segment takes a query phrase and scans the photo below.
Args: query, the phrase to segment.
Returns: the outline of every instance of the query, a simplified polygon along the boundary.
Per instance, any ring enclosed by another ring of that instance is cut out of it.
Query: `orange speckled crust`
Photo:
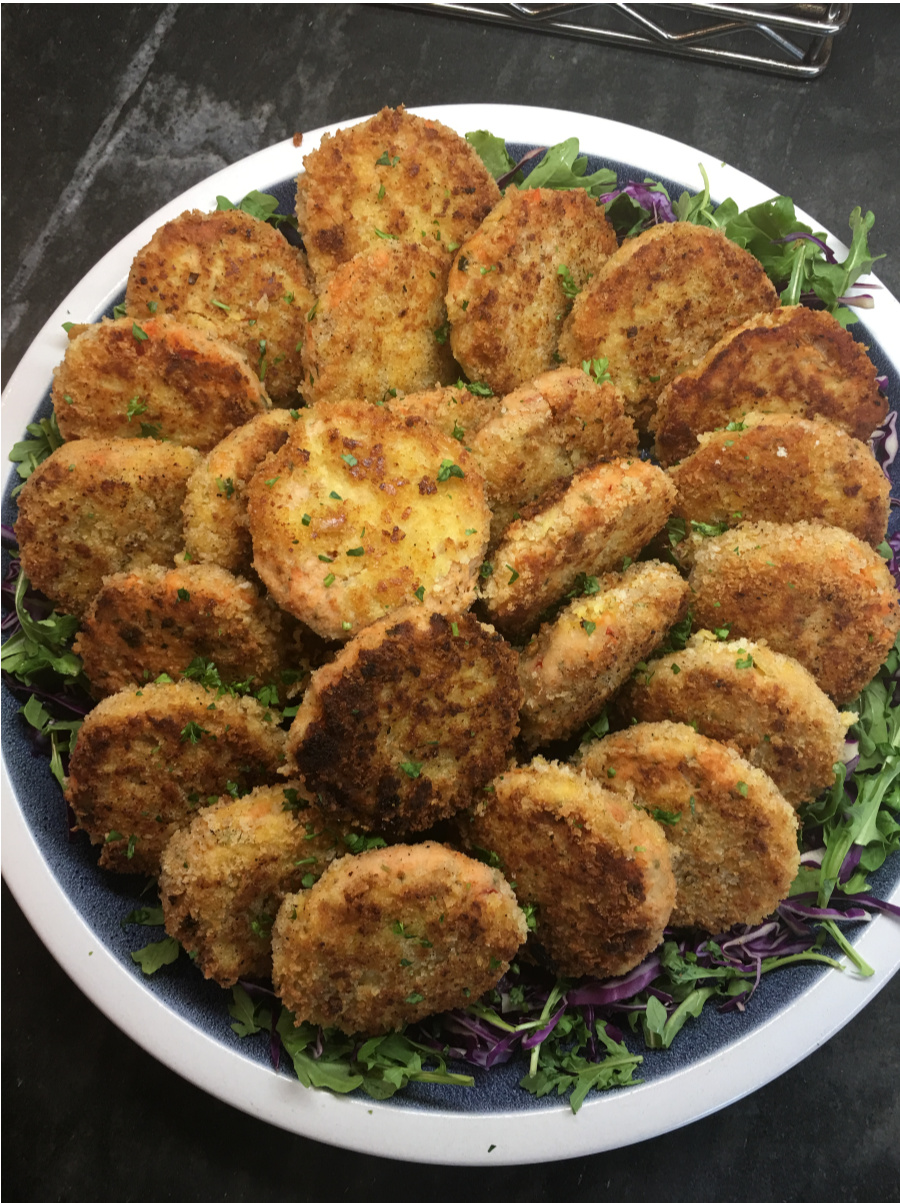
[[[481,391],[472,392],[464,385],[453,384],[415,393],[409,393],[388,400],[390,409],[398,413],[413,415],[423,418],[449,437],[453,437],[466,444],[484,424],[501,412],[503,399],[494,395],[483,396]]]

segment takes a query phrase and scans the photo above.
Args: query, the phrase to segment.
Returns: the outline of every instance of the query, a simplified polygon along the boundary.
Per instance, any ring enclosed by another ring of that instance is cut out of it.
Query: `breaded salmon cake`
[[[130,271],[126,293],[127,317],[140,325],[153,313],[173,315],[179,321],[211,332],[240,349],[274,401],[285,406],[296,405],[303,378],[300,349],[306,315],[315,303],[304,255],[270,225],[238,209],[211,212],[187,211],[159,228],[135,258]]]
[[[810,671],[821,689],[839,705],[852,700],[877,672],[894,643],[900,627],[900,607],[896,585],[883,559],[872,548],[844,530],[815,523],[780,524],[760,522],[743,524],[734,531],[700,541],[695,550],[695,565],[690,575],[695,623],[705,628],[729,627],[731,638],[765,640],[772,649],[794,657]]]
[[[239,575],[247,575],[252,569],[252,548],[247,511],[246,486],[261,462],[284,443],[295,419],[290,411],[278,409],[257,416],[222,440],[196,468],[189,479],[183,507],[185,562],[210,562]]]
[[[447,268],[444,260],[429,250],[416,244],[389,241],[341,265],[323,284],[316,304],[310,311],[303,329],[304,396],[311,402],[348,399],[376,403],[387,401],[397,392],[413,392],[451,383],[459,374],[450,352],[444,295]]]
[[[309,887],[335,858],[347,853],[349,828],[326,819],[307,797],[297,781],[282,785],[260,786],[242,798],[225,797],[199,811],[190,824],[174,833],[162,853],[159,886],[167,933],[178,940],[205,976],[226,988],[245,977],[268,978],[272,968],[271,929],[284,895]]]
[[[729,331],[696,362],[662,390],[654,423],[657,455],[663,464],[671,464],[694,451],[698,434],[741,420],[749,411],[784,412],[811,419],[818,414],[865,442],[887,414],[887,399],[878,389],[876,370],[863,348],[830,314],[800,306],[786,306],[754,316],[735,329]]]
[[[656,723],[665,720],[688,724],[705,737],[734,745],[746,760],[769,775],[787,801],[795,807],[811,801],[833,784],[833,765],[842,758],[845,735],[857,716],[851,712],[839,712],[808,671],[796,660],[752,640],[720,642],[711,632],[701,632],[691,638],[683,650],[655,659],[638,671],[616,700],[616,709],[625,722]]]
[[[300,670],[301,649],[291,643],[287,617],[260,597],[254,585],[214,565],[189,565],[169,570],[156,566],[108,576],[86,612],[74,649],[80,655],[95,694],[102,697],[158,677],[162,672],[177,680],[198,657],[215,664],[223,683],[248,682],[255,690],[266,684],[282,685],[281,670]]]
[[[476,575],[488,540],[490,519],[482,479],[469,455],[458,442],[439,433],[421,419],[392,414],[384,408],[351,402],[322,404],[302,412],[286,444],[260,468],[248,486],[250,528],[254,550],[254,567],[279,605],[326,638],[348,640],[365,625],[416,598],[443,610],[466,609],[474,596]]]
[[[390,398],[387,403],[394,412],[421,417],[445,434],[456,439],[465,445],[484,424],[501,412],[502,398],[495,396],[487,386],[479,383],[469,384],[458,380],[455,384]]]
[[[659,824],[677,855],[672,857],[677,893],[670,922],[674,926],[698,927],[712,933],[722,932],[739,923],[756,924],[771,913],[786,896],[799,868],[796,815],[767,775],[744,760],[732,748],[708,739],[681,722],[642,723],[591,744],[581,759],[582,767],[606,786],[646,810]]]
[[[492,563],[481,571],[488,574],[482,595],[489,618],[508,637],[525,637],[533,630],[542,612],[572,589],[579,574],[599,575],[622,567],[625,558],[633,558],[664,525],[675,501],[675,490],[662,470],[637,458],[601,463],[559,483],[511,524],[492,555]]]
[[[312,270],[318,281],[358,254],[376,249],[384,236],[425,246],[448,257],[477,228],[500,198],[500,191],[475,150],[458,134],[440,122],[410,114],[401,106],[396,109],[386,108],[369,120],[324,137],[319,147],[304,158],[304,171],[297,180],[297,217]]]
[[[453,353],[470,379],[484,380],[498,393],[509,393],[559,362],[557,351],[560,329],[575,295],[618,248],[615,232],[602,207],[583,189],[517,188],[513,185],[476,231],[461,246],[450,270],[447,303]]]
[[[255,372],[251,370],[243,353],[224,340],[168,318],[142,318],[140,323],[129,317],[86,327],[69,342],[64,360],[54,371],[53,405],[62,438],[134,438],[144,429],[156,437],[207,452],[233,430],[268,408],[269,400]]]
[[[596,357],[608,358],[611,377],[625,398],[626,410],[642,432],[647,430],[661,392],[677,375],[694,366],[726,332],[759,313],[776,309],[779,296],[758,261],[719,231],[684,222],[660,224],[629,240],[609,258],[577,296],[560,338],[559,351],[566,363],[577,366]]]
[[[273,985],[297,1023],[306,1021],[355,1034],[382,1034],[448,1009],[468,1006],[498,982],[527,936],[527,922],[508,883],[498,871],[433,841],[410,846],[398,845],[335,861],[309,891],[285,897],[273,928]]]
[[[275,780],[284,759],[285,735],[257,700],[216,694],[190,682],[173,684],[148,684],[139,689],[127,689],[100,702],[85,718],[72,753],[66,795],[81,828],[89,834],[92,843],[101,846],[100,865],[120,872],[156,875],[164,847],[176,830],[188,825],[197,808],[208,804],[235,788],[239,793]]]
[[[524,695],[521,720],[523,738],[530,747],[570,736],[595,717],[643,659],[662,642],[669,628],[686,615],[690,590],[674,567],[654,561],[631,565],[623,574],[609,574],[600,579],[590,577],[584,595],[571,602],[553,622],[544,624],[519,655],[519,679]]]
[[[170,562],[183,545],[181,509],[188,479],[202,457],[195,450],[145,438],[131,439],[80,439],[57,448],[28,478],[18,498],[19,514],[15,529],[21,552],[22,566],[31,584],[52,599],[63,610],[80,616],[100,588],[105,575]]]
[[[517,730],[521,699],[514,651],[490,628],[483,626],[470,614],[443,614],[416,607],[402,611],[367,628],[342,650],[334,660],[316,671],[288,735],[288,751],[292,764],[325,813],[356,822],[363,828],[403,832],[422,830],[468,805],[507,761]]]
[[[809,420],[789,414],[752,413],[722,430],[700,435],[697,449],[669,472],[679,492],[674,516],[706,524],[767,520],[781,523],[814,520],[845,529],[875,547],[885,538],[889,512],[890,481],[866,445],[824,419]]]
[[[669,847],[657,824],[631,803],[581,771],[537,757],[530,765],[511,769],[494,779],[494,791],[462,827],[466,843],[495,854],[515,888],[520,903],[537,906],[535,936],[559,972],[567,976],[613,976],[627,973],[660,943],[675,900],[675,884]]]

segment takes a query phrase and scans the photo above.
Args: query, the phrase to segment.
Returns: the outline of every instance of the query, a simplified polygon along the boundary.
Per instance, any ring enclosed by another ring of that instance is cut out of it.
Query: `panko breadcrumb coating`
[[[743,524],[735,530],[697,542],[694,567],[690,575],[695,623],[705,628],[729,627],[731,638],[765,640],[771,648],[796,658],[810,671],[819,686],[838,704],[849,702],[872,679],[892,647],[900,627],[900,609],[897,588],[884,560],[870,547],[847,532],[834,527],[805,522],[786,524],[762,522]]]
[[[288,752],[299,775],[325,812],[355,822],[361,827],[405,832],[421,830],[471,804],[481,790],[506,763],[517,730],[520,699],[515,654],[491,628],[480,625],[471,614],[442,614],[412,607],[367,628],[314,675],[288,736]]]
[[[302,412],[285,445],[261,466],[248,487],[250,525],[256,570],[280,606],[302,620],[321,636],[344,641],[389,611],[417,599],[444,610],[465,609],[474,597],[476,575],[488,540],[490,519],[482,479],[469,455],[458,442],[441,434],[420,418],[399,416],[379,407],[350,402],[321,404]]]
[[[492,782],[495,790],[463,826],[465,842],[497,856],[521,903],[537,906],[535,936],[561,975],[617,976],[631,970],[660,943],[675,900],[675,884],[669,847],[657,824],[631,803],[581,771],[538,757],[529,765],[508,770]]]
[[[498,393],[509,393],[559,362],[557,348],[562,323],[576,293],[617,249],[617,237],[602,208],[584,189],[559,190],[535,188],[518,190],[513,184],[478,229],[460,248],[450,271],[447,304],[453,353],[470,379],[484,380]]]
[[[565,361],[573,366],[600,356],[608,359],[611,378],[625,398],[626,410],[642,431],[647,430],[660,394],[677,375],[694,366],[726,332],[757,314],[777,308],[779,296],[758,261],[719,231],[684,222],[660,224],[623,243],[579,293],[563,329],[558,348]]]
[[[521,720],[523,738],[530,747],[571,736],[595,717],[640,662],[663,641],[669,628],[685,616],[690,589],[672,566],[650,561],[632,565],[622,574],[609,574],[601,579],[591,578],[589,592],[570,603],[553,622],[544,624],[520,654],[519,677],[524,695]]]
[[[153,314],[170,314],[181,322],[212,332],[240,349],[274,401],[285,406],[296,406],[303,379],[300,349],[306,315],[315,302],[304,255],[270,225],[238,209],[210,212],[188,211],[160,227],[135,258],[130,271],[126,293],[127,318],[140,325]]]
[[[150,685],[122,691],[100,702],[85,718],[72,753],[66,795],[81,828],[88,832],[92,843],[101,846],[100,865],[121,872],[157,875],[163,848],[176,830],[189,824],[196,809],[214,802],[232,788],[243,791],[274,781],[284,761],[284,734],[266,709],[254,699],[221,695],[189,682]]]
[[[787,894],[799,868],[796,815],[768,776],[738,755],[732,748],[702,736],[683,723],[643,723],[591,744],[581,760],[582,767],[607,787],[640,806],[656,819],[677,854],[672,858],[677,890],[671,924],[720,933],[737,924],[755,924],[769,915]]]
[[[665,720],[686,723],[706,737],[734,745],[746,760],[769,775],[787,801],[795,807],[811,801],[833,784],[833,765],[841,760],[846,733],[857,717],[854,712],[839,712],[799,661],[754,641],[720,641],[710,632],[701,632],[691,638],[684,649],[652,660],[635,675],[616,700],[616,709],[625,722],[659,722]]]
[[[390,398],[387,403],[394,412],[413,415],[423,418],[446,435],[454,438],[465,445],[484,424],[501,412],[503,399],[494,395],[487,386],[479,383],[469,384],[460,381],[455,384]]]
[[[206,452],[236,428],[266,409],[270,403],[256,373],[249,368],[245,355],[223,339],[164,317],[136,320],[125,318],[85,327],[69,342],[64,360],[54,371],[53,403],[59,429],[65,440],[84,438],[135,438],[144,429],[156,437]]]
[[[170,564],[183,545],[181,509],[189,477],[201,459],[196,450],[146,438],[128,439],[80,439],[59,447],[29,476],[18,499],[19,514],[15,529],[21,552],[22,567],[32,585],[44,593],[64,611],[80,616],[99,590],[106,575],[156,564]]]
[[[878,388],[875,368],[862,345],[830,314],[800,306],[788,306],[761,313],[728,332],[696,364],[692,364],[660,394],[654,423],[657,453],[662,464],[671,464],[696,450],[698,434],[741,420],[750,411],[783,412],[810,419],[818,414],[864,442],[887,415],[888,401]]]

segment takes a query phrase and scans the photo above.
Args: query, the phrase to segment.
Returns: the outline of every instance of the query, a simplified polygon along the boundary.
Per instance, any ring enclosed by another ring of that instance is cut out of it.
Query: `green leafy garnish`
[[[54,451],[63,445],[63,439],[59,431],[55,414],[27,425],[26,430],[29,437],[14,444],[9,454],[9,460],[17,465],[17,473],[23,483],[14,488],[12,495],[17,496],[26,481],[37,467],[42,462]]]
[[[178,958],[182,946],[174,937],[166,936],[162,939],[148,944],[142,948],[132,952],[131,957],[134,962],[140,965],[144,975],[152,975],[164,966],[174,963]]]
[[[295,228],[297,227],[297,220],[295,216],[284,214],[278,212],[279,202],[277,197],[253,189],[236,205],[221,194],[216,198],[218,211],[238,209],[261,221],[267,222],[277,228],[285,223]]]

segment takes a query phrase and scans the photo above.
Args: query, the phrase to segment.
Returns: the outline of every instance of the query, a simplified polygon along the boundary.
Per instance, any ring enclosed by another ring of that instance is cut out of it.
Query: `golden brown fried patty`
[[[323,138],[320,147],[304,158],[305,173],[298,178],[297,217],[313,273],[320,280],[357,254],[379,248],[383,235],[426,246],[447,256],[476,229],[500,197],[499,189],[475,150],[459,134],[436,121],[410,114],[402,108],[385,108],[372,119]]]
[[[491,393],[488,386],[479,384],[471,385],[458,382],[455,384],[390,398],[388,403],[394,412],[421,417],[445,434],[456,439],[466,445],[483,425],[501,411],[502,399]]]
[[[467,1006],[499,981],[527,934],[526,921],[507,882],[498,871],[431,841],[413,846],[399,845],[337,860],[308,892],[288,896],[279,910],[273,933],[273,980],[276,991],[299,1022],[308,1021],[352,1033],[380,1034],[451,1008]]]
[[[838,705],[851,700],[871,680],[886,657],[900,629],[900,606],[896,587],[883,559],[871,547],[836,527],[804,522],[785,524],[760,522],[743,524],[734,531],[700,541],[695,550],[695,565],[690,575],[695,623],[708,628],[729,626],[731,637],[764,640],[775,650],[794,657],[810,671],[818,684]]]
[[[737,923],[754,924],[770,914],[787,894],[799,867],[796,815],[766,774],[750,765],[731,748],[704,737],[683,723],[643,723],[591,744],[581,761],[583,768],[630,802],[631,798],[657,820],[677,855],[672,858],[677,890],[671,925],[697,927],[712,933],[724,932]]]
[[[860,440],[866,440],[887,415],[887,399],[879,392],[875,369],[862,346],[829,314],[795,305],[761,313],[726,333],[696,364],[692,364],[661,393],[655,423],[657,454],[663,464],[670,464],[695,451],[698,434],[724,426],[751,411],[784,412],[810,419],[819,414]]]
[[[475,233],[461,245],[450,272],[447,304],[453,353],[470,379],[484,380],[498,393],[509,393],[558,362],[557,349],[562,322],[571,305],[573,296],[618,248],[615,233],[602,208],[584,189],[561,190],[535,188],[519,190],[512,185]]]
[[[82,439],[62,445],[31,474],[18,499],[19,515],[16,527],[24,571],[34,587],[46,594],[63,610],[80,616],[99,589],[105,575],[170,562],[183,545],[181,508],[189,476],[200,461],[198,451],[140,437],[136,439]]]
[[[445,615],[415,607],[367,628],[314,676],[289,733],[288,748],[299,774],[326,813],[355,821],[364,829],[383,828],[402,832],[420,830],[472,803],[477,794],[505,764],[517,730],[520,699],[515,654],[491,628],[484,627],[470,614]]]
[[[253,699],[222,695],[186,681],[176,684],[150,684],[105,698],[88,714],[82,726],[70,762],[67,796],[81,827],[101,849],[100,865],[120,872],[157,874],[162,850],[175,830],[188,825],[197,808],[214,802],[232,786],[242,792],[275,780],[284,759],[284,735],[264,706]]]
[[[709,631],[693,636],[685,649],[650,661],[632,680],[617,698],[616,708],[625,721],[658,722],[666,720],[689,724],[706,737],[733,745],[749,762],[769,775],[785,798],[794,806],[811,801],[833,784],[833,765],[841,759],[846,732],[856,717],[852,712],[838,712],[811,675],[797,660],[750,640],[719,642]]]
[[[310,289],[305,257],[272,226],[238,209],[208,213],[188,211],[159,228],[132,263],[126,293],[127,317],[140,325],[153,314],[170,314],[181,322],[211,331],[240,349],[274,401],[286,406],[296,405],[303,378],[300,349],[306,315],[316,300]]]
[[[700,435],[697,449],[669,472],[679,492],[674,514],[686,520],[710,524],[765,520],[784,523],[813,519],[848,531],[876,547],[884,538],[888,522],[890,482],[867,446],[824,419],[812,421],[789,414],[751,413],[723,430]]]
[[[150,317],[137,322],[130,317],[87,327],[69,342],[64,361],[54,370],[53,402],[59,428],[64,438],[135,438],[144,429],[156,437],[206,452],[237,427],[268,407],[265,391],[241,352],[222,339],[169,319]]]
[[[399,416],[379,407],[349,402],[320,404],[301,414],[285,445],[260,468],[248,487],[250,527],[254,550],[254,566],[279,605],[302,620],[324,637],[346,640],[370,622],[417,598],[442,609],[465,609],[474,597],[475,578],[488,538],[490,518],[482,481],[472,460],[458,442],[439,433],[420,418]]]
[[[638,964],[660,942],[676,896],[669,847],[657,824],[626,800],[574,768],[537,758],[530,765],[508,770],[493,781],[495,791],[463,827],[467,842],[496,855],[514,886],[520,903],[537,905],[536,937],[560,973],[575,977],[583,975],[609,976],[623,974]]]
[[[628,241],[602,266],[576,298],[561,335],[559,349],[565,361],[573,366],[596,357],[607,357],[612,380],[623,393],[627,411],[642,431],[647,429],[661,391],[679,374],[692,367],[727,331],[759,313],[776,308],[779,297],[756,259],[717,231],[685,222],[661,224]]]

